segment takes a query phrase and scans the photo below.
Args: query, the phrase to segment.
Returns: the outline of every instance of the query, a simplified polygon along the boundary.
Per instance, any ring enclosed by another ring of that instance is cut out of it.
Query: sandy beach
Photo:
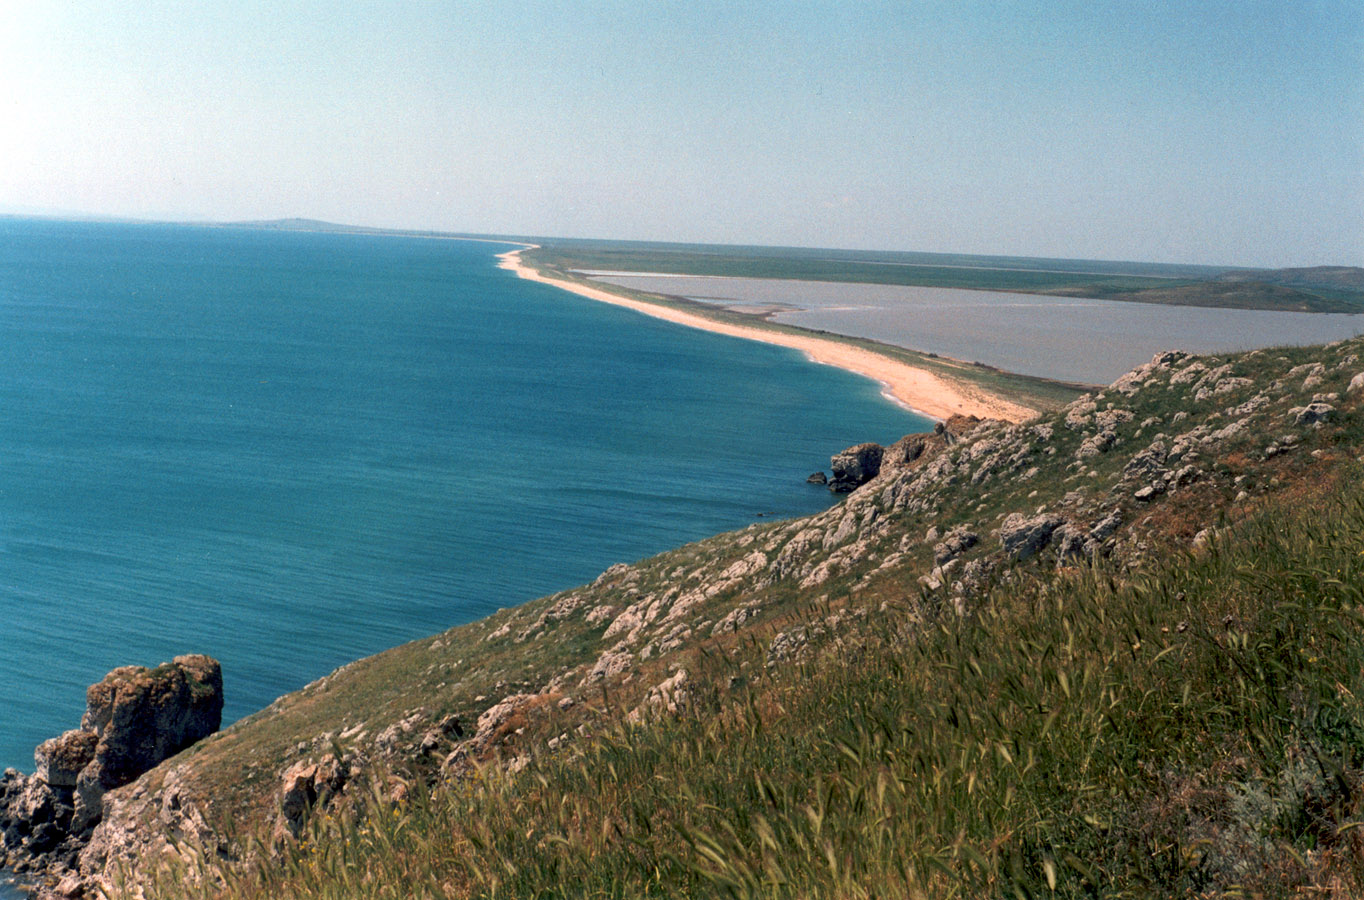
[[[516,272],[519,277],[551,285],[594,300],[628,308],[667,321],[712,332],[800,350],[812,361],[838,367],[873,379],[881,384],[887,397],[915,412],[937,419],[963,414],[1018,422],[1034,418],[1037,411],[985,392],[963,381],[945,378],[935,373],[854,345],[812,334],[794,334],[718,321],[695,313],[645,302],[596,287],[547,277],[521,262],[520,255],[528,247],[499,255],[499,267]]]

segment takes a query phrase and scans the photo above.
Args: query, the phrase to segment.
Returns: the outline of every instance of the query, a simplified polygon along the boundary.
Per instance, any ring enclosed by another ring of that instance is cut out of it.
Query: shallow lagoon
[[[994,366],[1016,372],[1068,381],[1106,384],[1159,351],[1176,348],[1192,352],[1226,352],[1272,346],[1324,343],[1364,334],[1364,315],[1321,314],[1174,306],[956,289],[694,276],[612,274],[597,279],[612,284],[761,312],[777,307],[773,321],[864,338]]]

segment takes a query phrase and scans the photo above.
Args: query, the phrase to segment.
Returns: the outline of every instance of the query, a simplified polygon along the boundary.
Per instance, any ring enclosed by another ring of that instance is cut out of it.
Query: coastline
[[[522,262],[519,254],[537,246],[528,246],[497,255],[499,268],[513,271],[521,278],[547,284],[593,300],[627,308],[670,322],[715,333],[800,350],[811,361],[837,367],[878,381],[888,398],[912,411],[942,421],[954,415],[970,415],[1019,422],[1036,417],[1038,411],[867,349],[815,334],[797,334],[719,321],[699,314],[642,301],[601,288],[550,277]]]

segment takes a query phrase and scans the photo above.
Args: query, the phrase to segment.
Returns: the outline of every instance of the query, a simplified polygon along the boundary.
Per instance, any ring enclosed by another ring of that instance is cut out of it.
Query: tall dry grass
[[[1180,555],[1135,578],[1099,567],[1030,578],[999,589],[970,616],[923,623],[892,610],[869,617],[858,637],[738,687],[729,686],[741,659],[715,653],[702,664],[688,712],[635,728],[621,723],[541,757],[515,776],[492,767],[394,805],[378,790],[349,810],[317,815],[299,845],[275,854],[264,835],[253,837],[258,864],[234,869],[188,859],[149,894],[154,896],[346,898],[582,897],[886,898],[1163,896],[1364,896],[1360,769],[1364,726],[1364,489],[1327,509],[1276,510],[1218,538],[1203,553]],[[745,656],[759,665],[765,647],[754,641]]]

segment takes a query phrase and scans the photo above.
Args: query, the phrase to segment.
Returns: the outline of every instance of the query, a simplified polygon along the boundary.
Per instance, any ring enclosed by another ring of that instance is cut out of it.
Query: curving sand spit
[[[942,420],[956,413],[1018,422],[1036,417],[1037,411],[987,393],[963,381],[946,378],[927,370],[864,348],[814,334],[794,334],[718,321],[691,312],[649,303],[614,293],[606,289],[547,277],[521,262],[520,254],[534,245],[498,255],[500,267],[516,272],[519,277],[551,285],[591,299],[635,310],[654,317],[698,329],[800,350],[812,361],[835,366],[873,379],[882,385],[887,396],[915,412]]]

